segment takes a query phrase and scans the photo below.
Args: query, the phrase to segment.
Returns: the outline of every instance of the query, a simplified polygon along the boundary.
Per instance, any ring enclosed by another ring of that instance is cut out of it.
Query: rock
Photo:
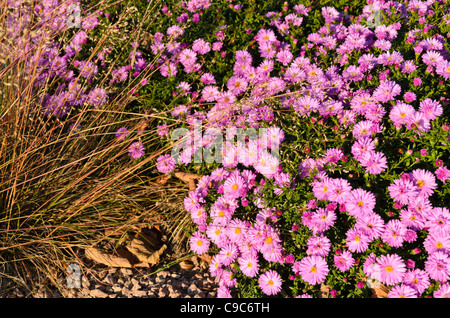
[[[132,292],[127,288],[123,288],[122,291],[122,295],[126,297],[127,298],[132,298]]]
[[[140,290],[135,290],[137,291],[133,291],[133,293],[132,293],[134,297],[138,297],[143,298],[141,297],[146,297],[148,293],[146,292],[148,291]]]
[[[113,285],[111,288],[114,293],[118,293],[122,291],[122,287],[117,285]]]
[[[121,268],[120,271],[122,275],[126,276],[130,276],[134,273],[133,272],[131,269],[127,268]]]
[[[132,288],[135,289],[140,289],[141,287],[140,283],[137,279],[133,278],[131,280],[132,287],[133,286]]]
[[[187,290],[188,294],[193,295],[199,294],[201,291],[193,282],[188,288]]]
[[[104,298],[108,297],[108,294],[107,294],[101,290],[99,289],[94,289],[90,291],[90,296],[91,296],[95,298]]]

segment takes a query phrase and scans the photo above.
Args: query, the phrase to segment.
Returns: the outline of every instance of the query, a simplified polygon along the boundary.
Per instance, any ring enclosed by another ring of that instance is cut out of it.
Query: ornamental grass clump
[[[83,272],[87,269],[80,258],[84,248],[119,238],[107,234],[121,229],[124,235],[131,227],[162,225],[161,212],[155,213],[156,201],[163,201],[160,188],[153,187],[154,176],[149,176],[145,184],[140,177],[140,173],[148,170],[159,149],[156,127],[150,113],[139,113],[132,110],[144,79],[150,81],[152,73],[140,59],[127,35],[136,11],[125,2],[96,2],[92,4],[76,1],[18,1],[4,0],[1,13],[1,42],[0,57],[2,65],[0,72],[0,154],[0,219],[2,292],[6,293],[17,285],[26,289],[33,295],[41,285],[66,289],[65,281],[68,265],[78,263]],[[149,3],[142,15],[146,20],[154,9]],[[118,78],[114,70],[126,67],[126,72]],[[116,77],[120,80],[120,84],[109,84]]]

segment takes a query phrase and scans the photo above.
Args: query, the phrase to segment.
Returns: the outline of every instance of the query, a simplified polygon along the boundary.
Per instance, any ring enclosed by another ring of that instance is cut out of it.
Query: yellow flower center
[[[197,244],[198,246],[202,246],[203,245],[203,241],[199,240],[198,239]]]
[[[270,236],[266,238],[265,241],[267,244],[271,244],[273,240]]]
[[[238,189],[238,185],[236,184],[235,183],[232,187],[233,190],[237,190]]]
[[[358,204],[359,207],[361,207],[365,204],[361,201],[359,201]]]
[[[274,283],[271,279],[270,281],[269,279],[268,284],[272,286],[273,284],[274,286]]]
[[[407,115],[404,113],[400,113],[400,117],[403,118]]]
[[[253,265],[250,261],[247,265],[248,268],[249,266],[249,268],[253,266]]]
[[[437,248],[441,249],[443,246],[441,242],[439,242],[436,244]]]
[[[241,233],[241,229],[240,228],[236,228],[235,230],[235,234],[240,234]]]
[[[388,266],[384,269],[388,272],[393,272],[393,268],[390,266]]]
[[[425,184],[426,183],[422,180],[419,180],[417,183],[418,187],[420,188],[424,186]]]
[[[311,272],[316,273],[317,271],[317,269],[314,265],[311,269]]]
[[[359,236],[355,236],[354,240],[357,242],[359,242],[360,239]]]

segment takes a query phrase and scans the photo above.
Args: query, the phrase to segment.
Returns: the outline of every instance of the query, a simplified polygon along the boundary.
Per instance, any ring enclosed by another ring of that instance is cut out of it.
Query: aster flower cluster
[[[198,254],[213,253],[210,271],[220,284],[218,297],[230,297],[242,277],[254,278],[264,295],[278,295],[282,287],[290,281],[303,287],[294,297],[311,297],[307,292],[322,284],[334,285],[335,274],[355,276],[359,267],[368,281],[372,279],[389,287],[389,297],[419,297],[429,293],[435,281],[434,296],[447,295],[450,269],[447,226],[449,210],[434,199],[440,188],[446,189],[449,177],[448,168],[442,163],[409,169],[404,163],[414,166],[431,155],[422,151],[420,159],[411,155],[413,150],[393,152],[386,140],[404,135],[411,139],[413,149],[417,140],[430,140],[430,133],[448,131],[441,121],[448,103],[447,98],[423,93],[421,74],[432,74],[446,84],[450,53],[443,48],[444,38],[438,34],[431,36],[425,32],[434,28],[426,20],[434,15],[433,2],[402,2],[372,1],[365,5],[360,16],[354,18],[331,6],[320,8],[324,25],[306,35],[301,46],[294,35],[307,23],[311,8],[285,4],[281,12],[271,11],[265,15],[271,27],[245,31],[254,34],[252,45],[236,49],[231,57],[232,75],[221,79],[199,62],[210,57],[227,56],[222,46],[228,30],[226,22],[211,37],[194,39],[191,45],[181,42],[190,23],[197,23],[194,14],[203,12],[196,10],[181,13],[166,34],[158,32],[152,52],[160,56],[160,72],[163,77],[194,76],[200,81],[181,80],[177,87],[177,94],[189,101],[175,106],[170,115],[191,125],[188,141],[179,143],[180,157],[172,159],[167,154],[158,158],[158,171],[169,174],[180,164],[189,167],[195,154],[217,141],[217,136],[205,132],[201,143],[193,146],[195,120],[204,121],[207,128],[218,128],[224,135],[238,128],[272,127],[269,131],[283,151],[298,131],[282,124],[274,110],[289,110],[294,122],[303,122],[302,129],[316,132],[331,123],[335,126],[328,131],[340,138],[341,143],[302,157],[296,171],[289,168],[292,164],[283,157],[270,156],[260,150],[261,143],[250,140],[235,144],[228,141],[219,147],[219,167],[201,178],[195,191],[191,191],[183,202],[196,228],[190,239],[191,249]],[[396,44],[400,39],[402,24],[384,22],[374,26],[369,24],[374,8],[406,21],[418,12],[424,28],[407,32],[405,44],[417,59]],[[283,202],[295,197],[303,203],[301,215],[293,215]],[[369,188],[379,180],[385,180],[383,189]],[[364,174],[365,187],[354,174]],[[418,266],[409,257],[414,249]],[[282,235],[287,226],[291,234],[287,237]],[[448,146],[448,142],[439,136],[441,145]],[[348,176],[336,175],[338,170],[345,171]],[[398,173],[401,164],[408,172]],[[364,284],[360,280],[355,290],[361,289]],[[289,240],[295,240],[298,244],[294,249]],[[390,203],[397,212],[388,211]],[[327,139],[318,134],[311,138]],[[246,8],[240,5],[236,12]]]

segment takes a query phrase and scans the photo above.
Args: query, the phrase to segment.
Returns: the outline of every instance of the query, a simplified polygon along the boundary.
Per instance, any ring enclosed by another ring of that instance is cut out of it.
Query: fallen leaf
[[[195,174],[182,172],[176,172],[175,175],[176,177],[185,182],[188,182],[190,191],[194,191],[196,188],[195,180],[197,180],[201,178],[202,177]]]
[[[205,253],[205,254],[200,255],[197,257],[204,261],[208,263],[209,265],[212,261],[212,259],[211,255]]]
[[[160,185],[165,185],[167,183],[171,176],[169,175],[163,174],[165,175],[162,175],[157,177],[155,182]]]
[[[127,249],[141,262],[149,263],[151,265],[155,265],[159,261],[160,257],[164,252],[167,248],[167,245],[163,244],[162,239],[162,234],[157,228],[153,227],[151,228],[144,228],[139,232],[135,234],[134,238],[130,241],[126,243]]]
[[[175,172],[175,176],[179,179],[186,182],[189,182],[189,180],[197,180],[201,178],[201,177],[195,174],[182,172]]]
[[[98,248],[92,247],[90,247],[85,250],[85,256],[97,263],[103,264],[108,266],[111,267],[119,267],[132,268],[133,266],[127,258],[109,253],[106,252]]]
[[[167,245],[162,245],[158,250],[149,249],[146,243],[140,239],[135,238],[127,245],[127,249],[134,255],[137,257],[139,261],[147,263],[151,265],[155,265],[159,261],[160,257],[164,252],[167,248]]]
[[[182,269],[185,269],[189,270],[193,268],[194,268],[194,263],[193,265],[192,261],[188,260],[185,260],[179,263],[179,264]]]

